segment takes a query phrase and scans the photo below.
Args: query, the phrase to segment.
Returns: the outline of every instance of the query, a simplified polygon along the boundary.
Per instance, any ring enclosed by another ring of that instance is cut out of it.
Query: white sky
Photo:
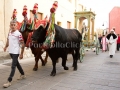
[[[91,8],[93,12],[94,10],[96,14],[95,21],[95,27],[97,28],[101,28],[103,23],[107,24],[106,25],[107,28],[107,26],[109,23],[108,24],[109,20],[108,22],[109,18],[109,13],[112,9],[114,6],[120,6],[120,0],[79,0],[79,3],[86,7],[86,9],[90,10],[89,9]]]

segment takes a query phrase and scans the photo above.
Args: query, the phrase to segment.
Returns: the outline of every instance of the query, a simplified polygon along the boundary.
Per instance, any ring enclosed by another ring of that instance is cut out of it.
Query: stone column
[[[92,19],[92,40],[94,40],[94,19]]]
[[[91,22],[89,17],[88,22],[88,42],[90,39],[90,28]]]
[[[74,19],[74,28],[78,29],[77,28],[77,16],[75,16]]]
[[[83,18],[80,18],[79,21],[79,30],[81,34],[82,32],[82,31],[83,25],[82,27],[83,23]]]

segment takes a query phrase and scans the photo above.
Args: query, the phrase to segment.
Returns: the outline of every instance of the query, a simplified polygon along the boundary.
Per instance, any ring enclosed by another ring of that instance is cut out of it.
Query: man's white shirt
[[[18,41],[23,40],[22,34],[17,30],[11,33],[11,30],[8,35],[9,45],[9,53],[14,54],[19,54],[20,52],[20,42]]]

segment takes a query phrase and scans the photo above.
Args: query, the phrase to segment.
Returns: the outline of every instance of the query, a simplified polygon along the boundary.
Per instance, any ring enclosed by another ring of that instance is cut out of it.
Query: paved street
[[[87,51],[89,52],[86,52],[86,55],[84,59],[83,63],[78,62],[78,69],[77,71],[73,71],[72,64],[72,59],[71,55],[68,56],[67,67],[68,65],[69,69],[68,71],[63,70],[63,68],[61,65],[61,58],[57,64],[57,73],[55,77],[50,76],[50,75],[52,68],[52,64],[50,58],[47,63],[46,66],[41,66],[41,62],[39,62],[39,67],[38,71],[33,71],[32,69],[34,65],[34,59],[32,58],[24,59],[20,61],[20,62],[24,69],[27,76],[27,78],[23,80],[18,81],[17,78],[19,75],[19,73],[17,69],[16,70],[15,76],[14,76],[12,84],[9,88],[4,88],[1,86],[5,83],[10,72],[10,63],[6,63],[0,64],[0,90],[120,90],[120,62],[119,55],[120,57],[120,52],[117,52],[115,56],[111,59],[108,55],[108,52],[102,53],[101,53],[98,55],[91,51]]]

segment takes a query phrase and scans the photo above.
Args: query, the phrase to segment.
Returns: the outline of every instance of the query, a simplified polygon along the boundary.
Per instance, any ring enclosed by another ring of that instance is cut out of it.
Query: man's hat
[[[112,29],[109,31],[114,32],[114,30]]]
[[[113,27],[114,32],[115,31],[115,27]]]

